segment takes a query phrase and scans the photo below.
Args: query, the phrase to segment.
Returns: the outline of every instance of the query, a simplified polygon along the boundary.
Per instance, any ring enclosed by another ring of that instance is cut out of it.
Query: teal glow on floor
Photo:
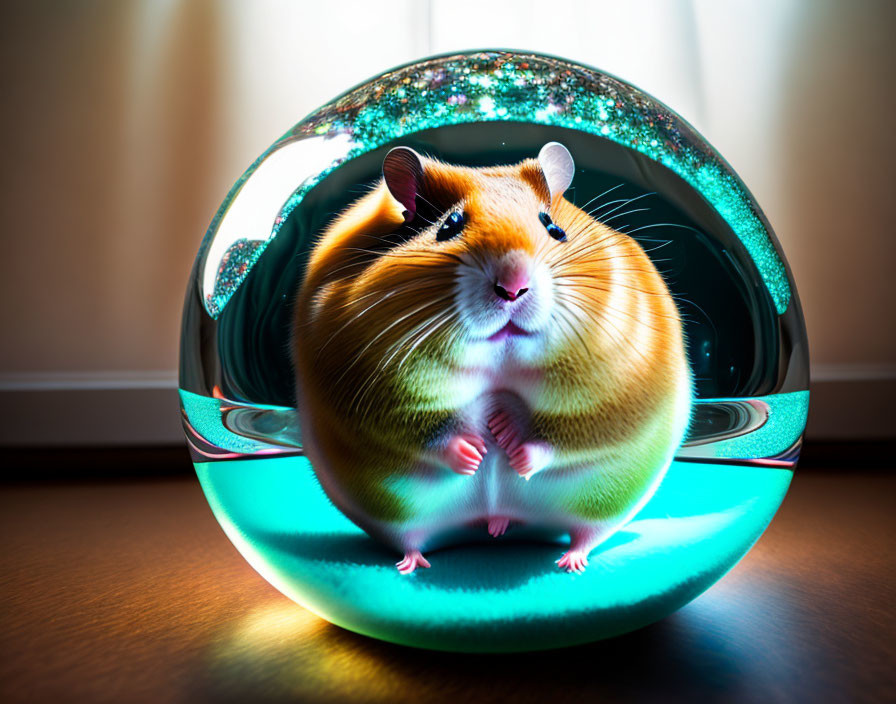
[[[564,551],[560,545],[515,542],[509,537],[428,553],[433,568],[402,577],[393,565],[401,557],[372,540],[329,503],[304,458],[270,458],[231,462],[197,463],[197,472],[212,509],[228,536],[253,567],[286,595],[339,626],[378,638],[417,647],[467,651],[513,651],[558,647],[600,639],[643,626],[679,608],[713,584],[743,556],[765,529],[785,495],[793,473],[781,468],[674,462],[658,492],[632,522],[592,553],[587,571],[579,576],[560,572],[553,563]]]

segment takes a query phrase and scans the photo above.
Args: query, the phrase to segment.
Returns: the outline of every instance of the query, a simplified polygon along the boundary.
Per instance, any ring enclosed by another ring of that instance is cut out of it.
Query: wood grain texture
[[[245,563],[217,526],[195,479],[175,479],[61,484],[5,485],[0,492],[0,604],[0,698],[5,702],[221,702],[310,701],[410,702],[415,701],[557,702],[570,701],[883,702],[896,700],[896,619],[894,615],[895,475],[879,472],[799,472],[781,511],[754,550],[722,581],[697,600],[660,623],[621,638],[567,650],[511,656],[469,656],[418,651],[374,641],[327,624],[281,596]]]

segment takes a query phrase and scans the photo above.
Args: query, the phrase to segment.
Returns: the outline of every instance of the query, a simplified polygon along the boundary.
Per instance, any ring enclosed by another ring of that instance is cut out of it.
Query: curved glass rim
[[[229,192],[209,226],[198,253],[200,294],[208,314],[215,320],[292,212],[323,178],[346,162],[395,140],[437,127],[476,122],[518,122],[565,127],[610,140],[640,153],[681,177],[721,216],[742,243],[753,260],[779,315],[785,314],[793,296],[787,266],[764,214],[732,168],[687,121],[655,98],[607,72],[567,59],[534,52],[491,49],[445,53],[400,65],[352,87],[302,119],[253,162]],[[228,254],[225,249],[238,241],[250,242],[222,287],[218,285]],[[238,231],[213,244],[229,219],[250,231]],[[266,176],[292,175],[278,188],[264,192]],[[564,97],[563,104],[546,98]],[[534,72],[528,64],[540,64]]]

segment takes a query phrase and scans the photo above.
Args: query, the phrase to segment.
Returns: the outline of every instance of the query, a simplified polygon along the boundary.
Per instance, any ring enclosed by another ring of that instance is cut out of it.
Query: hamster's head
[[[374,267],[390,277],[394,287],[413,286],[415,296],[441,300],[439,322],[454,334],[448,337],[477,356],[500,351],[535,361],[581,340],[580,327],[599,305],[601,272],[606,258],[599,245],[603,235],[613,232],[561,197],[572,181],[575,163],[565,146],[555,142],[545,145],[537,157],[512,166],[473,168],[455,166],[428,159],[406,147],[395,147],[383,160],[384,185],[403,210],[405,237]],[[406,311],[426,300],[406,301]],[[589,284],[585,276],[598,276]]]

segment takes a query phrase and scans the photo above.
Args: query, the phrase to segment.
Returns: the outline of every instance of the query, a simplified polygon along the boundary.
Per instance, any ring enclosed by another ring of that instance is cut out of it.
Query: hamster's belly
[[[377,481],[402,509],[402,519],[375,518],[368,498],[330,479],[325,457],[311,452],[315,446],[311,423],[305,440],[327,494],[348,516],[369,533],[400,548],[412,543],[425,551],[477,536],[488,536],[484,526],[493,518],[501,518],[536,529],[564,532],[583,525],[612,527],[625,520],[652,493],[665,471],[686,424],[689,389],[685,383],[681,388],[681,408],[674,414],[684,425],[673,432],[644,427],[641,434],[652,439],[649,444],[668,444],[664,456],[641,461],[627,453],[609,453],[609,448],[596,445],[586,458],[580,457],[575,466],[548,466],[527,481],[509,466],[506,452],[496,444],[488,428],[488,419],[496,406],[513,406],[526,412],[534,405],[539,370],[520,368],[467,371],[442,374],[440,388],[446,395],[442,407],[453,407],[463,426],[479,434],[488,449],[477,471],[471,476],[458,474],[423,457],[390,473],[387,468]],[[612,501],[599,500],[602,509],[594,515],[582,512],[583,491],[591,495],[608,496]],[[643,488],[615,490],[626,486],[632,476],[641,476]],[[668,415],[658,411],[656,421],[661,425],[668,425]]]
[[[690,388],[685,379],[670,397],[674,404],[667,410],[655,409],[650,420],[619,447],[596,445],[573,464],[550,465],[527,480],[510,467],[506,452],[491,438],[485,420],[493,404],[519,403],[527,406],[526,392],[532,389],[524,383],[508,385],[506,375],[500,384],[486,381],[480,389],[482,393],[460,413],[470,427],[478,429],[488,448],[478,470],[471,477],[443,469],[396,474],[386,484],[405,505],[415,507],[403,524],[385,527],[387,533],[413,533],[430,538],[423,543],[436,546],[452,540],[439,538],[464,527],[479,528],[493,518],[507,518],[512,522],[537,528],[565,531],[584,525],[613,529],[634,514],[653,494],[664,475],[686,429],[690,406]],[[600,497],[598,511],[583,509],[583,495]],[[657,447],[660,451],[644,453],[647,447]]]
[[[506,454],[495,444],[487,443],[488,450],[477,472],[472,476],[465,476],[448,471],[402,474],[386,480],[389,490],[397,495],[403,503],[416,509],[403,526],[391,526],[403,530],[419,530],[427,534],[436,534],[465,526],[483,523],[492,518],[501,517],[517,522],[529,524],[566,526],[569,522],[567,494],[575,491],[574,480],[564,481],[548,474],[525,481],[509,466]]]

